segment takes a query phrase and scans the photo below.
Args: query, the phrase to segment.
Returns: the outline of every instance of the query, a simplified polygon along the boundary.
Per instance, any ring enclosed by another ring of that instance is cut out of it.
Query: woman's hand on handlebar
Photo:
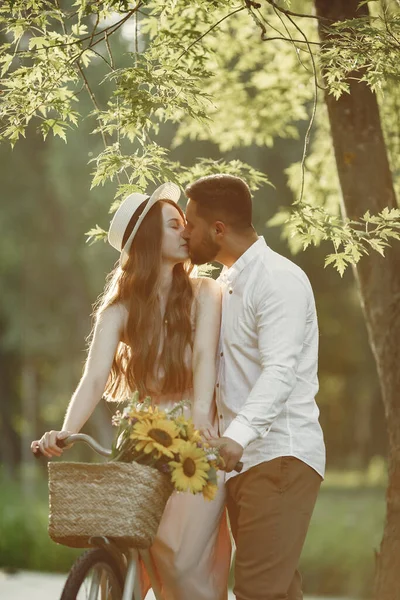
[[[56,443],[68,437],[73,432],[67,431],[52,431],[54,430],[44,433],[40,440],[36,440],[31,443],[31,451],[35,454],[39,452],[43,455],[49,458],[61,456],[65,448],[59,447],[61,446]]]

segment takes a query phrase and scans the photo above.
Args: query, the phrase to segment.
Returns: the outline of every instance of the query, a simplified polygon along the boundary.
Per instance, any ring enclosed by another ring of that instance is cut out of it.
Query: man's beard
[[[213,240],[209,234],[208,236],[203,238],[203,239],[197,248],[193,248],[189,242],[189,254],[191,262],[196,265],[201,265],[213,261],[221,249],[220,245]]]

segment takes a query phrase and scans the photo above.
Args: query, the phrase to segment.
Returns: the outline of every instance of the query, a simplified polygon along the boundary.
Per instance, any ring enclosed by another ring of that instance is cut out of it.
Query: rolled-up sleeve
[[[253,291],[253,303],[256,321],[259,354],[262,372],[251,391],[243,407],[224,433],[224,436],[233,439],[245,448],[249,443],[258,438],[267,435],[276,417],[280,414],[296,383],[296,373],[300,355],[303,347],[309,300],[309,291],[307,285],[297,274],[287,270],[273,273],[273,278],[269,277]]]

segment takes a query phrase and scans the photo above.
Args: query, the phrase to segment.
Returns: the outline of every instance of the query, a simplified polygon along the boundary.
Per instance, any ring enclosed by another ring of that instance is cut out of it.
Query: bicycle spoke
[[[114,580],[113,575],[109,570],[106,565],[102,565],[90,571],[84,581],[78,593],[77,600],[117,600],[120,598],[119,587]]]
[[[88,600],[98,600],[98,594],[100,587],[100,580],[102,575],[102,571],[99,569],[94,569],[93,571],[90,588]]]
[[[61,600],[122,600],[124,583],[119,571],[118,565],[108,553],[102,549],[89,550],[78,559],[71,570],[64,587]],[[133,600],[131,596],[128,600]]]

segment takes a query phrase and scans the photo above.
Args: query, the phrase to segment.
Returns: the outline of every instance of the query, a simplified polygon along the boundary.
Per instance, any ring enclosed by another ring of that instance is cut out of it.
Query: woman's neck
[[[173,271],[174,265],[164,263],[161,267],[159,277],[159,292],[160,298],[166,299],[168,296],[171,288],[173,276]]]

